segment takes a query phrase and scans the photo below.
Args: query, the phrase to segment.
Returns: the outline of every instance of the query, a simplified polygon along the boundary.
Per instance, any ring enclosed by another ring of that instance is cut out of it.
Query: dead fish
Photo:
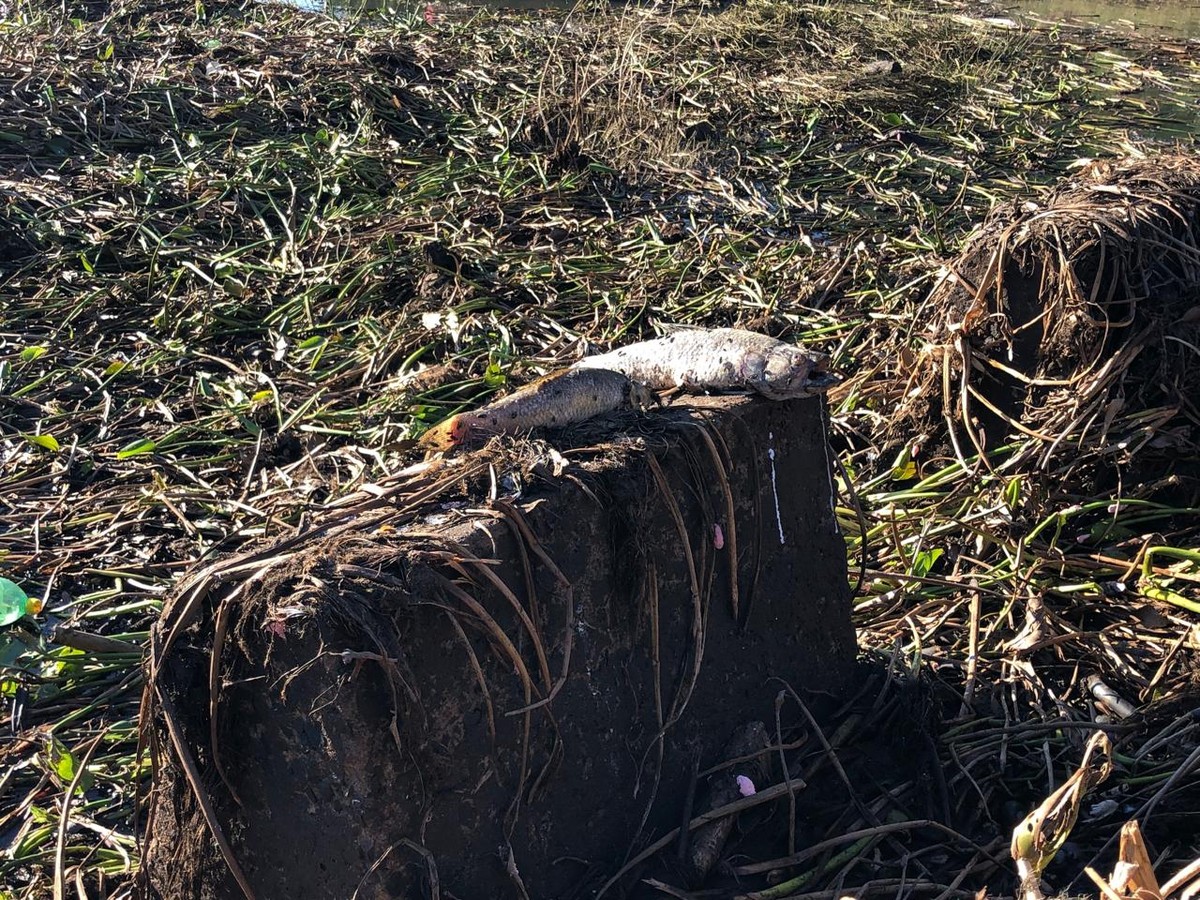
[[[586,369],[568,369],[550,374],[476,411],[459,413],[429,430],[417,444],[427,450],[448,450],[477,445],[494,435],[520,433],[541,427],[566,425],[622,409],[646,410],[656,400],[651,390],[623,373],[602,368],[590,367]]]
[[[842,379],[828,370],[829,360],[827,355],[750,331],[730,328],[705,329],[685,327],[675,329],[664,337],[635,343],[606,353],[584,358],[574,364],[575,369],[600,368],[620,372],[654,390],[680,388],[686,391],[752,391],[771,399],[780,400],[819,395]]]

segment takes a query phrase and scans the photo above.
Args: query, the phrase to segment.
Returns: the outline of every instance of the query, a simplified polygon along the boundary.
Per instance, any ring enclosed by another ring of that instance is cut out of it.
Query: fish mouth
[[[804,387],[809,393],[816,394],[824,393],[844,380],[843,376],[832,372],[822,371],[817,371],[810,374],[804,381]]]

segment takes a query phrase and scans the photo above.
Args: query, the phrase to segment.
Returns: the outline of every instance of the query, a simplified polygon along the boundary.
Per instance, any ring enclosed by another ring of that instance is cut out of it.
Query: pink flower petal
[[[755,795],[757,790],[752,780],[748,777],[744,775],[737,775],[736,780],[739,791],[743,797],[747,797]]]
[[[724,540],[723,530],[719,524],[714,523],[713,528],[713,545],[716,550],[720,550],[723,549],[725,541]]]

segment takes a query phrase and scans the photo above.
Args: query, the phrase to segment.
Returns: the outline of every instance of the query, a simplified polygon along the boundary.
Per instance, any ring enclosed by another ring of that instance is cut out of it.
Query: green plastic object
[[[42,605],[40,600],[28,597],[22,588],[10,580],[0,577],[0,627],[7,626],[15,622],[27,614],[35,614],[41,611]]]

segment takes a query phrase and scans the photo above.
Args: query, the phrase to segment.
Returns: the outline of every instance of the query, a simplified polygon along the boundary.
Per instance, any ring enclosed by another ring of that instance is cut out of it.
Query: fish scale
[[[606,353],[584,358],[573,365],[577,369],[602,369],[620,372],[654,390],[677,388],[687,391],[752,391],[769,398],[779,400],[819,395],[841,380],[828,370],[828,355],[757,333],[733,328],[703,329],[684,328],[662,337],[632,344]]]
[[[522,433],[536,428],[571,424],[622,409],[644,409],[654,402],[653,392],[620,372],[596,368],[563,370],[546,376],[476,411],[457,414],[426,433],[419,442],[422,447],[432,450],[446,450],[480,443],[492,435]]]

